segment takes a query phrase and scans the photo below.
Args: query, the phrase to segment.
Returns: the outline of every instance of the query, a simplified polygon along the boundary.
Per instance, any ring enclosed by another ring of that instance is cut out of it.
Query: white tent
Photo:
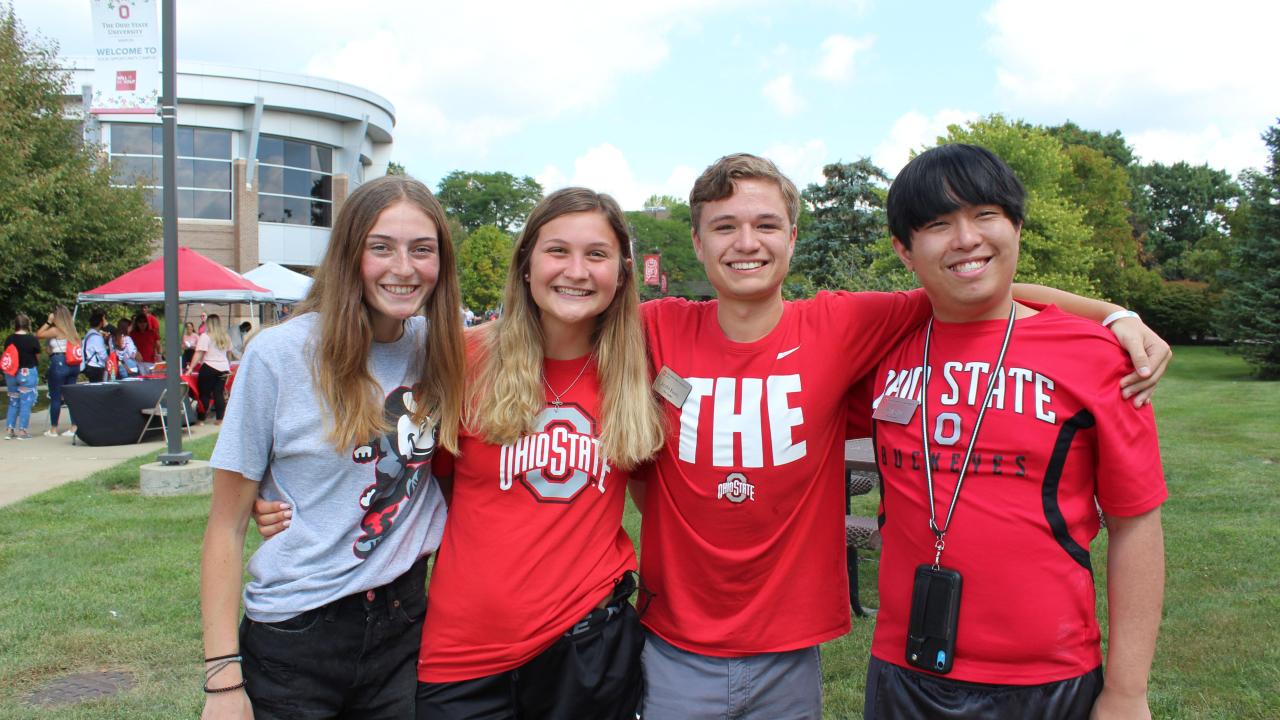
[[[276,302],[285,304],[299,301],[305,297],[313,281],[311,277],[291,270],[273,262],[269,262],[243,274],[244,278],[259,286],[269,289],[274,295]]]

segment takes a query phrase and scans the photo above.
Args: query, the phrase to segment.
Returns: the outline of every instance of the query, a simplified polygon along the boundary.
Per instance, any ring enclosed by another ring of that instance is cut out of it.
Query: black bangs
[[[891,184],[887,198],[887,214],[892,235],[909,248],[911,233],[940,216],[967,206],[990,204],[998,205],[1016,225],[1024,220],[1025,190],[1013,171],[999,157],[982,147],[965,144],[949,144],[930,149],[909,162]]]

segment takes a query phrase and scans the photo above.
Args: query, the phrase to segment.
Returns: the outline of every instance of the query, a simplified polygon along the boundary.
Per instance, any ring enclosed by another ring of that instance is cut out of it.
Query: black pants
[[[1075,678],[1032,686],[994,685],[957,681],[912,670],[871,657],[869,664],[864,705],[864,720],[913,720],[919,718],[982,718],[986,720],[1087,720],[1093,705],[1103,686],[1101,667]]]
[[[99,383],[104,381],[105,368],[85,365],[83,371],[89,383]]]
[[[226,408],[226,401],[225,384],[228,373],[214,369],[206,364],[202,364],[199,370],[197,378],[197,386],[199,390],[200,402],[203,411],[198,412],[198,419],[204,421],[211,407],[215,410],[217,420],[222,421]]]
[[[382,587],[349,596],[280,623],[261,623],[244,618],[240,627],[240,648],[247,691],[257,720],[341,718],[379,720],[402,720],[413,718],[417,658],[426,606],[426,562],[424,558],[398,579]]]
[[[425,720],[634,720],[643,690],[640,660],[645,638],[636,611],[627,599],[636,587],[634,577],[629,574],[620,579],[605,608],[593,610],[549,648],[519,668],[472,680],[437,683],[418,683],[417,719]]]

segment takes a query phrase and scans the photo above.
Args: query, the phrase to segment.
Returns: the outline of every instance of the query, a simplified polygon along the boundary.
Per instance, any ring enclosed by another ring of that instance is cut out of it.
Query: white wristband
[[[1136,312],[1129,310],[1119,310],[1107,316],[1102,322],[1103,327],[1108,327],[1116,321],[1125,318],[1129,318],[1140,319],[1138,314]]]

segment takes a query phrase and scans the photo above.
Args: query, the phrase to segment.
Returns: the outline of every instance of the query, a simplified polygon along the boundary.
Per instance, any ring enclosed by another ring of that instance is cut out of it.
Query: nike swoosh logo
[[[801,346],[797,346],[791,349],[777,354],[777,360],[781,360],[785,358],[798,350]]]

